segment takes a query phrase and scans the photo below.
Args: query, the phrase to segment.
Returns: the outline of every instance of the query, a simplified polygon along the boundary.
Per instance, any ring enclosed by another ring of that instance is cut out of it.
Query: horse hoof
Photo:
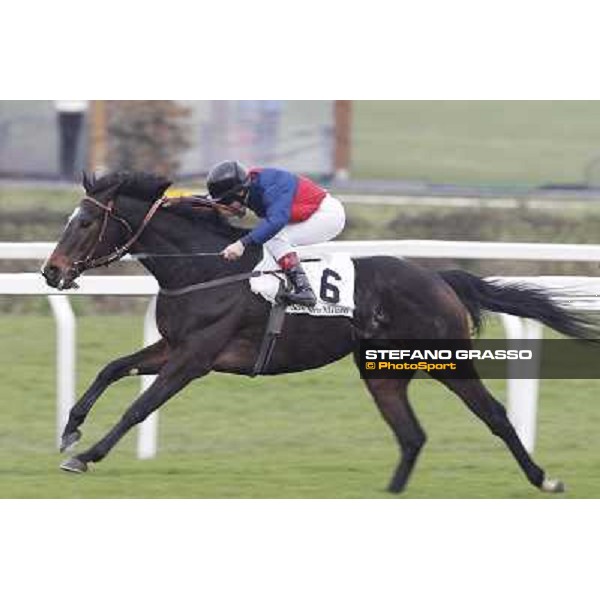
[[[550,493],[563,493],[565,490],[565,486],[563,482],[559,480],[545,479],[541,486],[541,490]]]
[[[389,493],[398,495],[404,491],[405,487],[403,484],[392,481],[392,483],[391,481],[385,490]]]
[[[62,436],[60,451],[62,453],[74,448],[77,443],[78,443],[82,436],[81,432],[78,429],[68,434]]]
[[[85,473],[88,469],[87,464],[76,457],[72,457],[60,464],[60,468],[64,471],[79,474]]]

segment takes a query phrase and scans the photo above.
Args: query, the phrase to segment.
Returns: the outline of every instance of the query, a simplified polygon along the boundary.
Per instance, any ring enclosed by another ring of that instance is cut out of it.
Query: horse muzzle
[[[59,290],[72,289],[77,289],[79,286],[75,283],[75,279],[78,277],[79,273],[76,269],[71,268],[64,270],[55,265],[47,263],[42,269],[41,273],[49,286]]]

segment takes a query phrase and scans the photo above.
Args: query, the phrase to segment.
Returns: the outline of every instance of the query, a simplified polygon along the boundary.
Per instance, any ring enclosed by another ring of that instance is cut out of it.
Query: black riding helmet
[[[246,168],[240,163],[236,161],[224,161],[214,166],[209,172],[207,178],[207,185],[210,196],[213,200],[227,204],[235,200],[243,202],[250,183],[250,177]]]

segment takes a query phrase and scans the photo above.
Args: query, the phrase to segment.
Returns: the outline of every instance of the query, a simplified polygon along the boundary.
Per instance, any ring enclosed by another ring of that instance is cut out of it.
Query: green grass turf
[[[68,475],[57,469],[61,458],[54,447],[55,399],[54,376],[54,326],[50,316],[7,317],[0,317],[2,376],[0,398],[0,498],[391,498],[384,490],[397,458],[396,444],[348,359],[314,372],[254,380],[226,375],[211,375],[190,385],[163,408],[160,417],[160,453],[156,460],[139,461],[134,458],[135,433],[130,433],[104,461],[82,476]],[[415,408],[430,438],[404,498],[546,498],[525,481],[507,450],[464,407],[460,401],[437,383],[421,380],[410,385]],[[600,420],[599,383],[595,381],[550,381],[542,383],[538,443],[535,456],[550,476],[564,478],[568,487],[567,497],[600,497],[600,440],[596,426]],[[140,341],[141,317],[84,317],[79,320],[78,391],[82,392],[98,369],[112,358],[136,348]],[[129,378],[114,385],[102,397],[83,428],[82,447],[98,439],[119,416],[137,393],[138,378]],[[503,399],[504,382],[491,381],[492,390]]]
[[[585,166],[600,155],[600,101],[355,101],[353,111],[352,176],[358,178],[421,179],[437,182],[469,183],[532,184],[547,182],[571,182],[583,180]]]

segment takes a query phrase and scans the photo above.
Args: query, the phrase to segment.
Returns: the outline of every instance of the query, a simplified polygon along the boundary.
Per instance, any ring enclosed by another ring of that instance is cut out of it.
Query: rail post
[[[138,426],[137,453],[138,459],[150,459],[155,457],[157,453],[158,423],[159,411],[155,411]],[[144,319],[144,346],[147,346],[159,340],[160,335],[156,327],[155,315],[156,311],[156,295],[150,301],[147,308]],[[141,381],[140,392],[143,393],[152,384],[156,377],[152,375],[141,375]]]
[[[48,299],[55,319],[56,329],[56,341],[57,351],[56,356],[57,374],[56,378],[57,400],[57,413],[56,422],[57,426],[56,439],[57,447],[60,447],[62,432],[68,420],[69,412],[75,401],[76,385],[76,320],[69,299],[65,296],[49,295]]]

